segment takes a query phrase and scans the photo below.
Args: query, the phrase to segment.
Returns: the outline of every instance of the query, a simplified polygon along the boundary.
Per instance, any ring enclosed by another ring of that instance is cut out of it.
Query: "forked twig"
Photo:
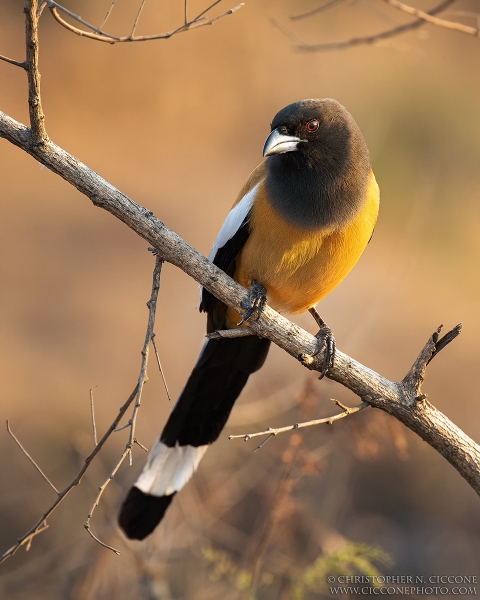
[[[156,34],[141,36],[135,36],[134,33],[142,10],[146,0],[143,0],[134,22],[131,35],[123,36],[117,36],[109,34],[98,28],[53,0],[45,0],[52,15],[59,24],[70,31],[80,36],[112,44],[126,42],[132,42],[147,41],[159,39],[168,39],[177,34],[208,25],[211,25],[217,21],[233,13],[242,7],[245,3],[241,3],[224,12],[209,19],[205,19],[204,15],[223,0],[217,0],[201,12],[194,18],[181,24],[180,26],[170,31]],[[74,26],[66,21],[60,16],[60,12],[64,13],[74,20],[86,27],[89,31],[84,30]],[[113,3],[110,10],[101,26],[105,24],[106,19],[110,13],[113,7]]]
[[[121,466],[127,457],[132,465],[132,449],[135,444],[139,445],[144,451],[149,451],[135,438],[135,431],[136,421],[141,402],[141,398],[144,384],[147,380],[147,370],[150,344],[153,334],[158,294],[160,286],[161,270],[163,263],[162,258],[156,253],[156,260],[153,272],[151,297],[147,304],[149,311],[147,329],[143,347],[141,353],[142,357],[135,398],[132,414],[127,424],[123,427],[114,429],[118,431],[125,428],[130,428],[129,436],[124,451],[116,463],[108,477],[100,487],[97,495],[87,517],[84,527],[91,536],[96,541],[106,548],[111,550],[119,555],[119,551],[100,540],[97,536],[93,534],[91,527],[91,520],[104,492],[108,485],[113,479]]]
[[[59,493],[55,501],[43,514],[40,518],[24,535],[19,538],[15,544],[0,557],[0,564],[8,558],[16,553],[20,547],[26,544],[28,548],[33,538],[47,528],[46,520],[71,491],[76,486],[80,483],[85,473],[95,457],[113,432],[124,415],[128,408],[135,398],[137,393],[137,386],[132,393],[119,410],[117,416],[107,430],[97,445],[87,457],[82,467],[72,481]]]
[[[328,424],[330,425],[337,421],[361,410],[369,406],[369,402],[365,401],[354,407],[348,407],[344,405],[339,401],[335,399],[331,399],[336,405],[342,408],[343,412],[330,417],[303,422],[279,428],[269,428],[263,431],[247,434],[229,435],[228,440],[241,438],[248,442],[251,438],[266,435],[268,437],[259,444],[254,450],[254,452],[260,449],[273,437],[282,433],[298,429],[323,424]]]
[[[131,404],[135,401],[132,415],[126,427],[130,427],[130,434],[124,452],[113,469],[109,477],[100,488],[97,496],[88,516],[85,526],[91,537],[103,546],[117,553],[116,549],[102,542],[92,531],[90,525],[91,518],[107,485],[111,481],[126,457],[130,455],[134,444],[139,445],[145,452],[146,448],[135,438],[135,422],[140,403],[141,392],[143,385],[147,379],[146,372],[148,357],[148,345],[152,335],[155,318],[155,312],[158,295],[162,261],[157,255],[154,271],[151,297],[148,303],[149,311],[147,330],[144,344],[139,378],[134,390],[120,409],[116,417],[100,440],[85,460],[84,464],[75,477],[61,492],[57,490],[12,432],[7,421],[7,430],[32,463],[57,494],[57,498],[32,527],[8,550],[0,558],[0,564],[9,557],[16,553],[21,546],[25,545],[29,548],[34,537],[43,531],[48,527],[46,520],[75,486],[79,485],[83,477],[93,460],[110,436],[116,431],[119,424]]]

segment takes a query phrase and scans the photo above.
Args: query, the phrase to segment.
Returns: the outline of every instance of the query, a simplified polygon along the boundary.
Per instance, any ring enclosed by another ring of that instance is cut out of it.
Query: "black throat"
[[[308,147],[309,143],[299,143],[299,150],[267,157],[267,168],[266,189],[268,197],[275,209],[290,223],[300,228],[311,229],[338,228],[347,224],[358,213],[365,201],[370,170],[369,153],[361,134],[352,136],[342,148]]]

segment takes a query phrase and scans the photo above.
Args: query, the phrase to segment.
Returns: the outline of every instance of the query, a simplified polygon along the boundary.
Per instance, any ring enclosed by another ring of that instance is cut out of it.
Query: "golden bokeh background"
[[[261,159],[261,150],[273,115],[286,104],[307,97],[335,97],[351,111],[366,137],[381,192],[381,213],[373,239],[353,273],[322,303],[319,311],[334,331],[340,349],[394,381],[403,377],[430,334],[442,322],[449,328],[462,320],[464,333],[430,364],[424,389],[431,402],[469,435],[480,441],[478,366],[480,350],[480,118],[480,41],[459,33],[428,27],[373,45],[326,53],[301,53],[272,20],[297,37],[310,42],[336,41],[379,31],[409,20],[377,0],[350,1],[309,20],[291,22],[290,16],[318,6],[314,0],[247,0],[244,8],[212,25],[165,40],[112,46],[78,37],[61,28],[46,10],[39,25],[43,104],[49,137],[155,215],[205,255],[245,178]],[[247,598],[230,576],[216,576],[202,548],[223,552],[236,567],[265,578],[255,598],[290,598],[294,579],[318,557],[341,549],[348,540],[379,547],[390,554],[395,564],[378,566],[382,573],[421,575],[480,575],[479,497],[442,457],[390,417],[368,409],[328,428],[306,429],[301,437],[279,436],[253,455],[254,444],[228,441],[227,435],[334,414],[331,396],[353,405],[358,399],[330,381],[320,381],[275,347],[264,369],[252,377],[220,439],[208,453],[191,483],[177,498],[161,528],[146,543],[126,543],[115,524],[121,498],[144,464],[145,454],[137,447],[132,468],[125,465],[105,494],[93,520],[96,534],[122,551],[120,558],[96,545],[82,527],[97,491],[121,452],[127,433],[118,433],[65,504],[49,520],[50,528],[0,568],[0,594],[7,598]],[[144,241],[19,149],[0,139],[0,329],[1,415],[60,489],[69,482],[92,447],[88,389],[94,387],[97,428],[102,433],[135,385],[146,324],[153,260]],[[155,337],[172,396],[178,396],[202,343],[204,317],[197,312],[198,293],[195,282],[168,264],[163,271]],[[54,500],[54,494],[4,430],[0,434],[0,553],[8,549]],[[152,361],[137,428],[138,439],[150,448],[171,409]],[[22,70],[0,61],[0,110],[27,124],[26,79]],[[0,2],[0,53],[18,59],[24,57],[23,16],[18,0]],[[144,34],[171,29],[182,20],[183,2],[158,3],[146,2],[137,33]],[[140,3],[117,2],[107,30],[128,33]],[[64,3],[91,23],[100,24],[110,0]],[[475,0],[459,0],[451,11],[477,11]],[[296,321],[314,333],[311,319],[301,315]],[[206,4],[189,2],[192,13]],[[426,0],[416,5],[426,9],[434,5]]]

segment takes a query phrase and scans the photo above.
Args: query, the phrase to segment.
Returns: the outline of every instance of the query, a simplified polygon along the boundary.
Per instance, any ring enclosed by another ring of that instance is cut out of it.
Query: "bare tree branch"
[[[20,448],[36,469],[50,486],[57,494],[60,494],[58,490],[42,470],[13,433],[10,427],[8,419],[6,422],[7,433],[8,432]]]
[[[18,61],[7,57],[2,55],[0,55],[0,60],[1,60],[24,69],[25,70],[27,70],[27,65],[26,61]]]
[[[477,37],[480,37],[480,29],[472,27],[459,23],[436,17],[429,13],[420,10],[403,3],[398,0],[383,0],[388,4],[408,14],[423,20],[428,23],[437,26],[457,31]]]
[[[28,98],[30,122],[32,133],[32,143],[37,146],[44,144],[48,138],[45,128],[45,119],[42,108],[40,90],[40,75],[38,67],[38,21],[37,12],[38,0],[27,1],[24,10],[25,14],[26,30],[26,57],[28,88]]]
[[[149,305],[149,316],[138,383],[101,439],[86,459],[84,464],[75,477],[29,531],[0,557],[0,563],[13,554],[23,545],[29,546],[33,538],[47,527],[46,519],[73,488],[79,484],[90,464],[111,434],[118,430],[118,425],[131,404],[135,401],[131,418],[125,427],[130,427],[129,438],[124,451],[107,480],[101,487],[85,524],[88,531],[98,542],[116,552],[116,550],[100,541],[90,530],[90,520],[104,490],[126,457],[131,455],[134,443],[144,448],[135,438],[135,424],[146,374],[149,343],[152,337],[161,266],[164,260],[180,268],[239,314],[248,292],[200,254],[166,226],[147,209],[137,204],[78,160],[51,141],[46,134],[40,96],[38,61],[37,15],[39,7],[38,0],[29,0],[26,9],[27,57],[31,129],[0,112],[0,136],[29,154],[39,162],[74,186],[97,206],[107,211],[124,223],[155,248],[157,256]],[[408,427],[444,456],[480,496],[480,447],[444,415],[427,401],[426,395],[421,393],[426,367],[434,356],[460,333],[460,325],[439,339],[440,327],[430,337],[409,372],[401,382],[392,382],[341,352],[337,350],[334,364],[327,370],[327,377],[342,384],[362,399],[362,404],[353,408],[342,407],[344,412],[329,419],[337,420],[359,410],[368,404],[389,413]],[[249,333],[268,338],[311,370],[322,371],[325,352],[316,353],[317,339],[267,306],[260,318],[249,323]],[[441,10],[454,1],[445,0],[435,10]],[[269,440],[279,430],[269,430]],[[50,6],[53,0],[45,0]]]
[[[310,18],[335,6],[345,1],[346,0],[330,0],[329,2],[314,9],[304,13],[296,15],[290,17],[291,20],[294,21]]]
[[[217,0],[207,8],[202,11],[193,19],[170,31],[156,34],[141,36],[133,36],[145,1],[143,0],[139,11],[135,20],[131,34],[127,36],[115,36],[105,32],[84,20],[79,16],[65,8],[53,0],[45,0],[49,8],[52,15],[58,23],[70,31],[80,36],[112,44],[116,43],[129,42],[147,41],[159,39],[168,39],[177,34],[208,25],[210,25],[223,18],[234,13],[239,9],[244,6],[243,2],[214,17],[207,19],[203,16],[222,0]],[[61,11],[73,19],[87,27],[92,31],[87,31],[77,28],[66,21],[60,16],[59,11]],[[101,27],[105,24],[106,18],[105,19]],[[111,5],[110,12],[113,7]]]
[[[84,464],[75,477],[58,495],[55,501],[43,514],[37,522],[22,536],[17,541],[10,549],[0,556],[0,564],[17,552],[19,548],[26,544],[29,545],[34,537],[43,531],[48,528],[46,520],[71,491],[76,486],[80,483],[85,473],[96,456],[115,429],[129,407],[135,398],[137,393],[137,385],[132,393],[120,409],[116,417],[99,442],[85,460]]]
[[[260,445],[255,448],[254,452],[262,447],[270,438],[279,434],[297,429],[324,424],[332,425],[336,421],[342,419],[363,409],[370,405],[369,402],[363,402],[354,407],[347,407],[337,400],[333,399],[331,400],[344,410],[343,412],[326,418],[312,420],[278,428],[269,428],[264,431],[246,434],[233,435],[229,435],[229,440],[242,438],[245,442],[254,437],[266,435],[268,436]]]
[[[0,135],[33,156],[41,163],[70,183],[92,200],[93,204],[106,210],[119,219],[158,250],[163,259],[180,268],[238,313],[242,313],[241,302],[246,299],[247,291],[221,271],[169,229],[147,209],[138,205],[74,157],[50,141],[41,147],[30,145],[30,132],[26,127],[0,112]],[[337,350],[334,365],[327,372],[327,377],[340,383],[372,405],[389,413],[415,432],[445,457],[470,484],[480,495],[480,447],[438,410],[424,399],[419,400],[418,391],[410,387],[408,378],[400,382],[392,382],[341,352]],[[317,339],[266,305],[262,318],[249,324],[255,334],[268,338],[311,370],[321,371],[324,357],[323,351],[313,358]]]
[[[160,285],[161,270],[163,262],[160,256],[157,253],[153,276],[151,296],[147,304],[149,310],[148,323],[143,347],[141,353],[142,358],[132,415],[127,424],[130,429],[129,437],[124,450],[108,477],[101,486],[88,515],[84,527],[91,536],[94,539],[104,547],[111,550],[117,554],[121,554],[118,550],[101,541],[92,531],[90,523],[94,512],[100,502],[102,496],[109,483],[113,480],[120,467],[128,456],[131,466],[132,462],[132,451],[134,444],[138,444],[143,450],[148,451],[135,437],[136,421],[141,402],[141,398],[144,385],[148,379],[147,374],[147,369],[150,343],[152,339],[154,327],[157,302]]]
[[[418,19],[418,20],[396,27],[384,31],[373,35],[353,38],[338,42],[324,43],[314,44],[302,43],[295,46],[296,50],[302,52],[315,52],[339,50],[364,45],[374,44],[380,41],[391,38],[412,30],[422,27],[425,23],[425,19]],[[425,14],[433,16],[441,12],[454,3],[456,0],[444,0]]]

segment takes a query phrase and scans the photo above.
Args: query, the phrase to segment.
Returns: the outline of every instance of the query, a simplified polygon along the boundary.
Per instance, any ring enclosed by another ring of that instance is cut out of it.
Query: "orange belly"
[[[317,303],[338,285],[358,261],[372,234],[377,219],[379,204],[379,190],[372,172],[364,205],[351,222],[337,230],[302,230],[291,226],[275,211],[265,197],[264,186],[260,184],[252,210],[251,225],[251,233],[237,260],[235,280],[245,287],[249,286],[249,281],[256,280],[266,288],[268,305],[280,312],[293,314],[305,311]],[[233,328],[239,319],[236,313],[229,311],[227,317],[227,325]]]

